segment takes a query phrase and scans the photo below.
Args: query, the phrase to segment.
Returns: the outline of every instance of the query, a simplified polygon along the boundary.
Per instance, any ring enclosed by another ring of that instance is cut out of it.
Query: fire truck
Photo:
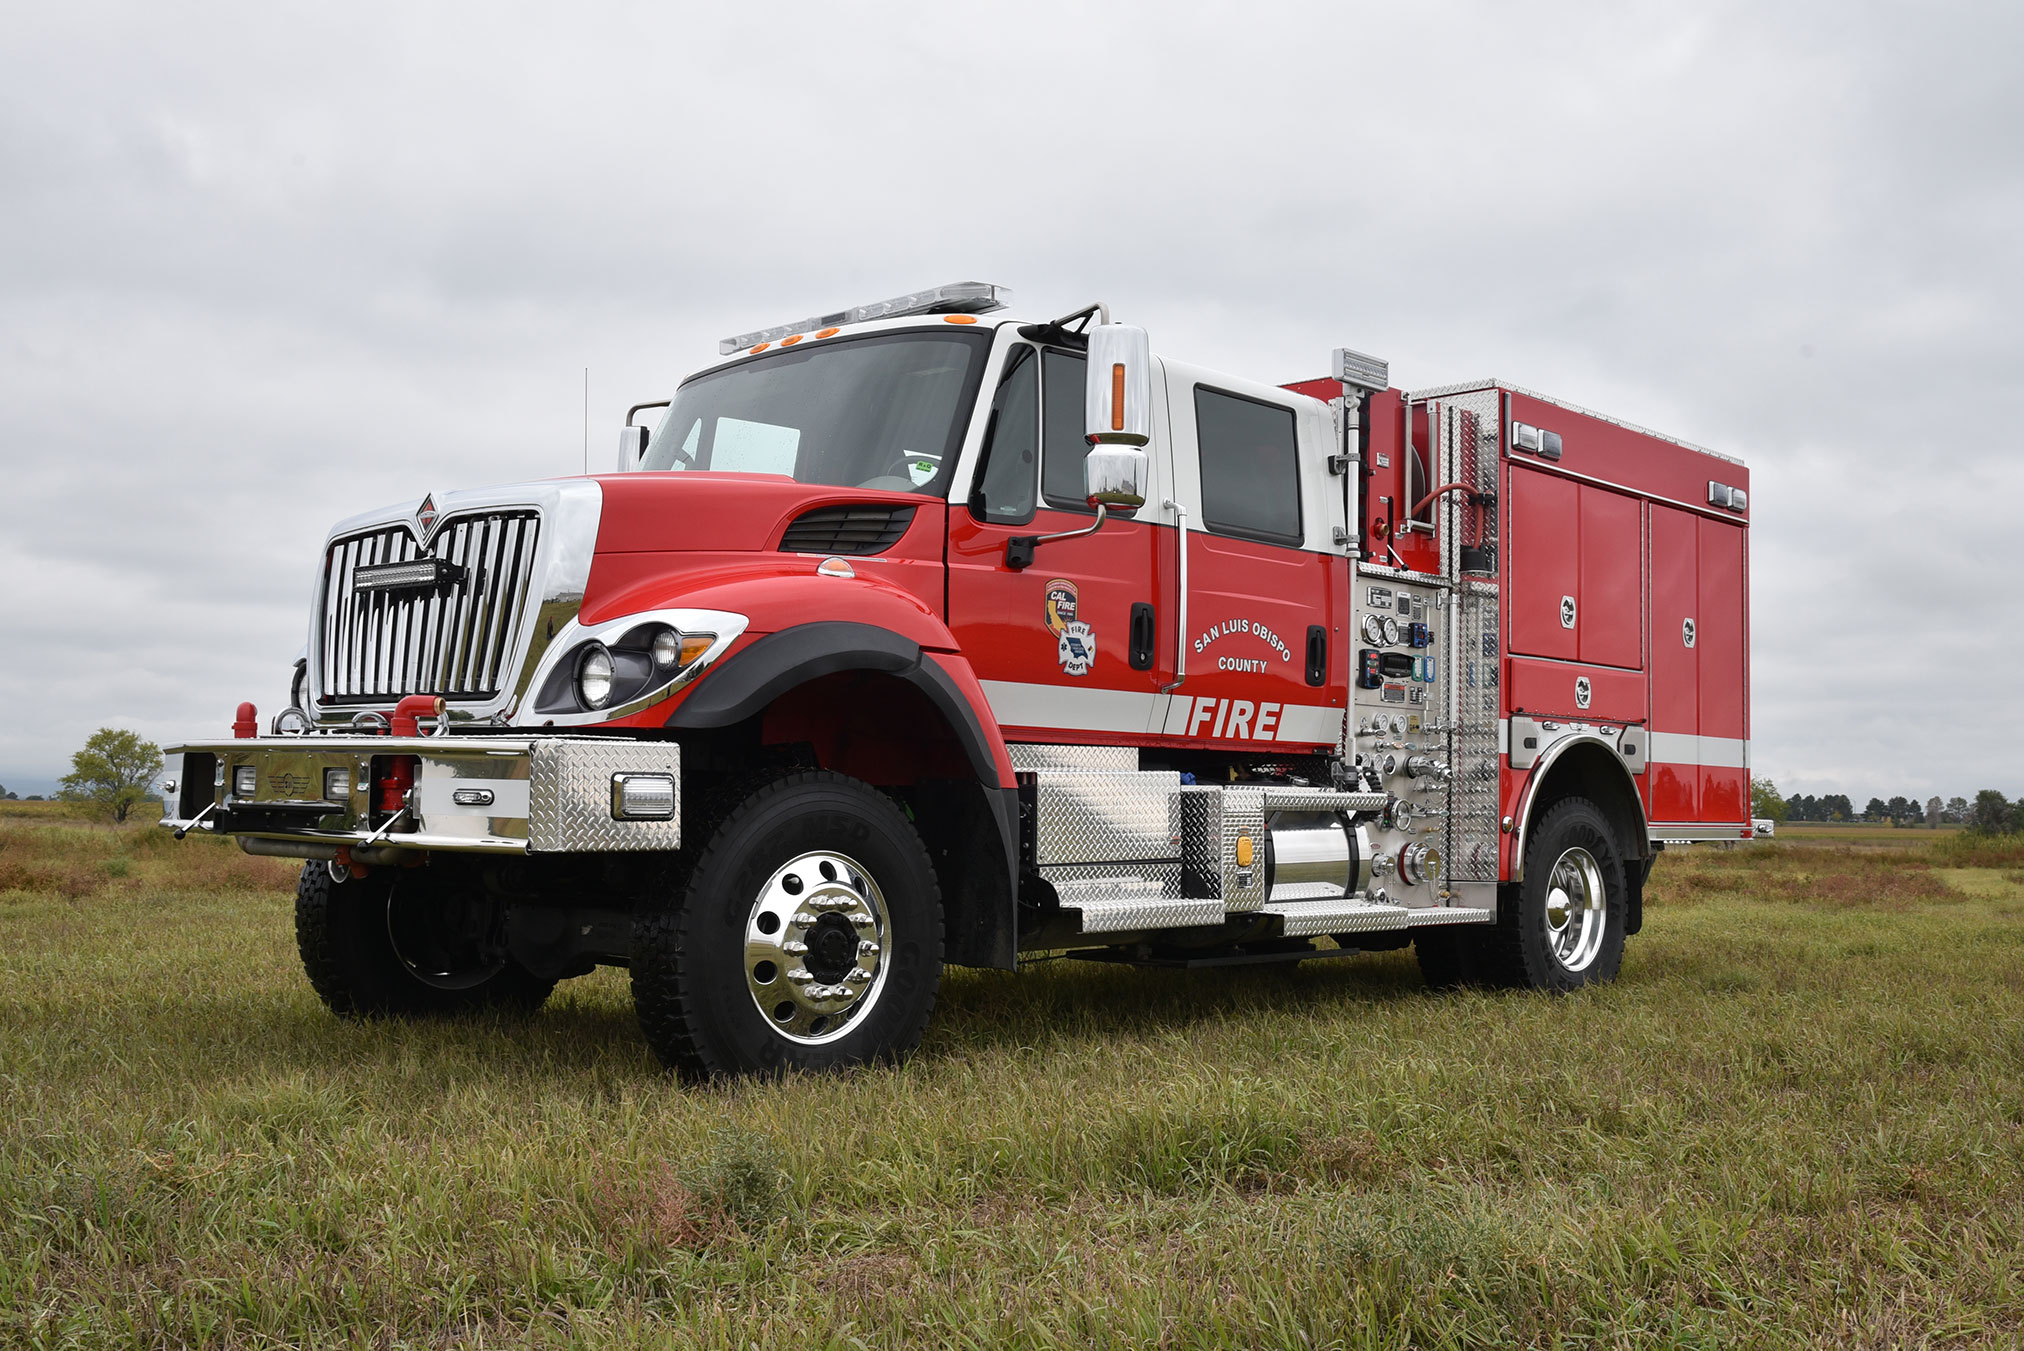
[[[625,966],[642,1030],[658,1058],[688,1077],[827,1068],[904,1056],[924,1034],[946,964],[1011,969],[1036,952],[1173,968],[1312,960],[1411,946],[1428,981],[1564,991],[1612,979],[1642,919],[1644,881],[1665,845],[1750,838],[1746,470],[1734,459],[1493,379],[1401,392],[1382,361],[1340,348],[1327,377],[1270,385],[1152,355],[1146,333],[1095,305],[1053,320],[1008,318],[1006,288],[963,282],[725,340],[721,360],[627,414],[615,473],[424,496],[338,523],[320,551],[307,643],[285,708],[264,728],[243,703],[229,738],[184,744],[163,825],[232,836],[247,853],[304,859],[294,917],[308,980],[332,1010],[361,1017],[539,1006],[560,979]]]

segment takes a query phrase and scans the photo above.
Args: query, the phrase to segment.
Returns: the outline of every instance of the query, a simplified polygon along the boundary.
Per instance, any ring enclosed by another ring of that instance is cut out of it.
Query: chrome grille
[[[326,559],[319,690],[323,699],[340,703],[381,702],[408,694],[437,694],[456,701],[496,697],[510,668],[523,618],[533,602],[529,595],[540,525],[539,512],[522,508],[454,516],[442,523],[426,552],[403,523],[377,527],[333,541]],[[459,567],[462,581],[424,591],[355,591],[354,578],[359,567],[418,559],[432,555]]]

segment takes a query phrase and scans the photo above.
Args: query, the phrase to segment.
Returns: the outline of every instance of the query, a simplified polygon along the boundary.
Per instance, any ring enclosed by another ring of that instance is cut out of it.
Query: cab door
[[[1326,407],[1304,396],[1168,365],[1167,395],[1174,479],[1188,514],[1188,596],[1183,678],[1172,693],[1159,730],[1165,738],[1197,748],[1256,753],[1266,743],[1296,754],[1339,742],[1348,674],[1347,563],[1332,535],[1343,520],[1342,481],[1327,474],[1332,431]]]
[[[1113,516],[1095,533],[1040,543],[1023,569],[1007,560],[1013,540],[1084,529],[1095,519],[1083,498],[1085,358],[1078,350],[1020,342],[1006,350],[967,501],[951,503],[948,551],[948,621],[1008,740],[1136,744],[1158,724],[1167,700],[1161,690],[1174,648],[1171,585],[1164,604],[1159,584],[1162,529],[1155,525],[1165,484],[1160,420],[1156,418],[1144,507],[1132,521]]]

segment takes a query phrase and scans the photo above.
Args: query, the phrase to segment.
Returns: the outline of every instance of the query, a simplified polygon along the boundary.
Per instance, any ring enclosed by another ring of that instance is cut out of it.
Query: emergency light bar
[[[956,313],[980,314],[1001,309],[1010,303],[1012,292],[1006,287],[980,282],[965,282],[944,285],[784,325],[734,336],[720,341],[720,353],[725,355],[800,332],[915,314]]]

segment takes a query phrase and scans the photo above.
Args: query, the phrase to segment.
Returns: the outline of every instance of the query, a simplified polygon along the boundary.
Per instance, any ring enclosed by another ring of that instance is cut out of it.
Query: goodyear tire
[[[828,1069],[900,1058],[918,1044],[937,997],[942,964],[943,924],[939,890],[929,858],[910,822],[890,800],[865,784],[830,771],[799,771],[776,777],[731,806],[714,827],[698,831],[698,845],[661,894],[644,904],[635,922],[630,981],[643,1034],[661,1061],[690,1079]]]
[[[472,879],[433,875],[430,869],[374,869],[366,877],[335,881],[327,864],[311,861],[301,870],[296,899],[296,930],[300,955],[313,988],[331,1010],[345,1016],[449,1015],[483,1008],[530,1013],[546,1000],[556,982],[535,977],[513,961],[504,949],[504,909]]]
[[[1536,822],[1526,846],[1524,881],[1506,893],[1498,924],[1485,935],[1485,972],[1495,984],[1561,993],[1614,979],[1620,968],[1624,948],[1628,889],[1622,849],[1602,811],[1586,798],[1570,797],[1555,804]]]

